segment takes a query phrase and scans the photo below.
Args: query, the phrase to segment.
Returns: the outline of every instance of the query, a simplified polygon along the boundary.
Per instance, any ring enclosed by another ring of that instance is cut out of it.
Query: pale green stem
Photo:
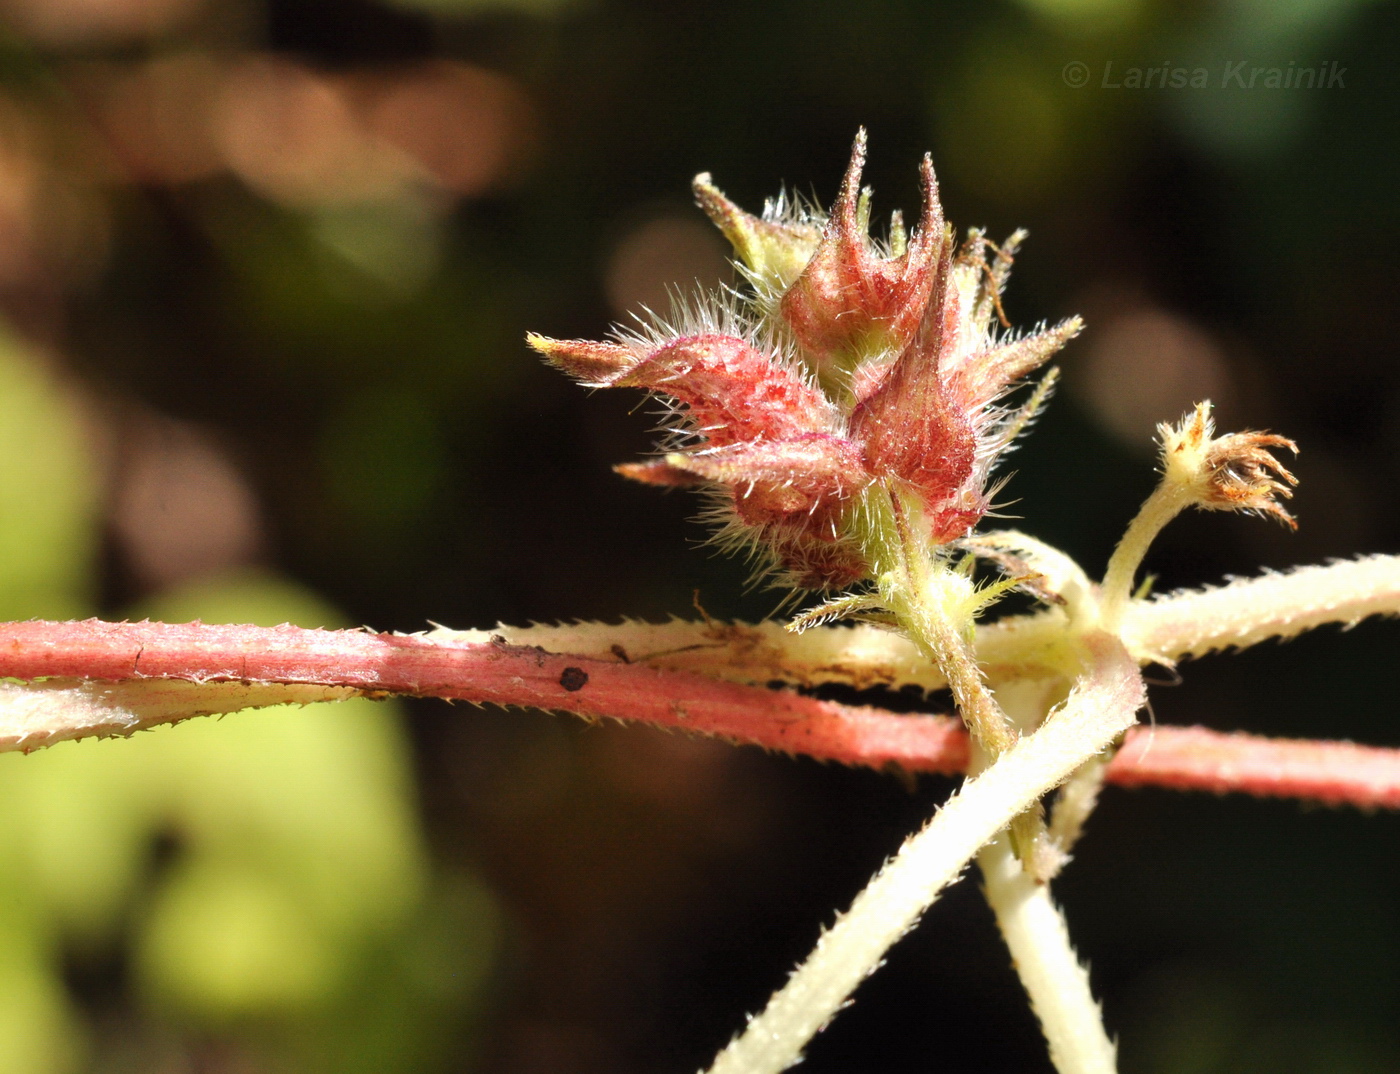
[[[861,981],[878,966],[888,948],[912,926],[945,886],[956,878],[969,860],[1013,819],[1131,726],[1144,699],[1141,677],[1118,640],[1099,635],[1085,641],[1094,662],[1063,707],[1032,734],[1021,739],[983,774],[967,782],[916,836],[911,837],[819,941],[813,953],[741,1034],[717,1058],[709,1074],[777,1074],[797,1062],[806,1043],[834,1016]]]
[[[1272,638],[1285,639],[1330,623],[1349,627],[1371,616],[1400,614],[1400,556],[1378,555],[1359,559],[1297,568],[1290,571],[1237,580],[1217,588],[1176,594],[1134,604],[1125,620],[1123,634],[1128,645],[1140,658],[1170,661],[1228,648],[1245,648]]]
[[[970,630],[961,629],[949,609],[966,603],[971,594],[971,582],[942,566],[935,570],[926,542],[918,534],[917,507],[905,502],[896,491],[890,495],[897,552],[897,569],[884,574],[881,585],[882,597],[905,632],[946,677],[960,714],[978,744],[992,759],[1004,753],[1016,743],[1019,732],[989,690],[973,651]],[[1043,812],[1038,802],[1011,823],[1011,839],[1024,863],[1038,874],[1052,870],[1052,863],[1042,852],[1048,852]]]
[[[218,682],[200,683],[154,679],[128,682],[77,681],[68,679],[21,683],[0,683],[0,752],[37,749],[59,742],[94,737],[128,736],[134,732],[199,716],[229,714],[249,709],[291,704],[300,705],[358,697],[361,691],[347,687],[295,684]]]
[[[1017,735],[989,691],[970,647],[944,611],[934,602],[922,598],[929,591],[925,586],[914,599],[899,601],[903,606],[894,609],[901,626],[945,675],[959,711],[974,736],[994,756],[1003,753],[1015,743]]]
[[[982,849],[977,859],[984,878],[984,889],[1011,954],[1014,966],[1039,1020],[1048,1045],[1051,1060],[1059,1074],[1115,1074],[1115,1048],[1102,1023],[1101,1013],[1090,989],[1087,972],[1074,953],[1063,914],[1051,899],[1049,885],[1036,882],[1022,867],[1013,852],[1008,838],[1003,834]]]
[[[943,673],[907,637],[861,623],[816,627],[797,635],[774,622],[756,624],[673,621],[659,624],[626,621],[437,632],[428,636],[448,641],[486,643],[495,635],[511,644],[611,660],[626,658],[632,662],[742,682],[782,681],[804,686],[841,682],[858,688],[882,685],[936,690],[948,685]],[[1400,556],[1381,555],[1232,581],[1224,586],[1129,602],[1122,621],[1122,637],[1141,662],[1170,662],[1228,648],[1246,648],[1274,638],[1286,638],[1330,624],[1352,625],[1368,617],[1400,615]],[[1011,679],[1061,673],[1069,628],[1066,610],[1084,622],[1093,619],[1077,581],[1063,591],[1069,605],[1029,615],[1006,617],[977,629],[975,655],[995,685]],[[1030,565],[1051,574],[1052,590],[1063,575],[1036,557]]]
[[[987,687],[971,649],[971,641],[949,615],[948,604],[957,597],[948,587],[958,583],[969,584],[942,566],[935,572],[925,539],[920,541],[909,516],[911,510],[896,491],[891,496],[896,568],[883,574],[880,588],[884,602],[917,647],[943,672],[963,718],[974,737],[991,755],[997,756],[1013,746],[1018,736]]]
[[[1010,839],[1004,834],[983,848],[977,859],[984,878],[984,892],[1010,952],[1013,964],[1040,1022],[1052,1061],[1059,1074],[1115,1074],[1115,1049],[1103,1026],[1100,1008],[1093,997],[1087,973],[1074,952],[1063,913],[1052,901],[1048,883],[1039,882],[1020,865]],[[1054,686],[1025,683],[998,692],[1000,704],[1020,726],[1033,726],[1043,718]],[[1062,809],[1076,813],[1077,824],[1082,825],[1096,794],[1086,802],[1065,801],[1065,793],[1084,780],[1086,771],[1103,769],[1102,754],[1083,764],[1062,790],[1054,821],[1060,822]],[[984,756],[973,763],[987,763]]]
[[[1134,577],[1150,546],[1162,529],[1183,510],[1196,501],[1190,487],[1164,479],[1144,503],[1112,554],[1102,585],[1100,620],[1103,630],[1118,634],[1132,591]]]

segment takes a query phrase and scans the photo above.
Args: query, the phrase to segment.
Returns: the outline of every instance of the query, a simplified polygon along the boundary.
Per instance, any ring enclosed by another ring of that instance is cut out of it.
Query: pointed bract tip
[[[702,483],[704,479],[670,462],[673,458],[685,459],[683,455],[673,454],[664,459],[638,463],[626,463],[615,465],[612,470],[625,478],[649,485],[667,487],[686,487]]]
[[[924,195],[923,216],[922,225],[930,229],[936,229],[942,218],[942,210],[938,180],[930,154],[925,154],[920,166],[920,183]]]
[[[734,248],[736,253],[747,263],[751,263],[756,253],[756,231],[757,219],[743,210],[714,185],[710,172],[702,172],[693,179],[692,188],[698,206],[721,231]]]
[[[931,155],[927,152],[922,159],[920,166],[920,180],[925,193],[926,202],[937,203],[938,199],[938,182]]]
[[[703,172],[696,175],[692,182],[692,190],[698,204],[717,225],[724,229],[727,221],[747,215],[713,183],[711,172]]]
[[[969,361],[953,380],[963,397],[980,405],[991,402],[1004,390],[1046,363],[1084,328],[1082,319],[1075,316],[1049,329],[995,347]]]
[[[1054,350],[1058,351],[1084,331],[1085,323],[1080,315],[1073,315],[1044,333],[1047,338],[1054,341]]]
[[[585,383],[604,385],[609,384],[637,363],[630,348],[613,343],[577,340],[558,340],[531,332],[526,338],[527,344],[543,356],[549,364]]]
[[[837,200],[833,208],[832,217],[833,223],[846,230],[854,232],[858,229],[859,206],[862,200],[861,180],[866,162],[867,138],[865,127],[860,127],[854,141],[850,159],[842,180]]]
[[[714,185],[709,172],[695,176],[692,187],[697,204],[730,243],[745,273],[756,284],[776,292],[786,289],[807,264],[820,239],[820,228],[805,219],[766,219],[746,212]]]

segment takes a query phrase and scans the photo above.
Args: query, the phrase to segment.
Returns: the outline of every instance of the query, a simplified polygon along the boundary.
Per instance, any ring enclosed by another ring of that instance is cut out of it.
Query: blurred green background
[[[932,148],[950,217],[961,226],[1032,230],[1007,301],[1017,325],[1082,312],[1090,327],[1063,357],[1067,385],[1014,465],[1018,523],[1098,568],[1153,478],[1152,427],[1209,395],[1225,428],[1271,427],[1301,441],[1298,535],[1252,520],[1201,515],[1173,525],[1151,557],[1162,589],[1357,552],[1393,551],[1400,538],[1400,351],[1396,339],[1400,8],[1359,0],[1053,0],[656,4],[578,0],[0,0],[0,611],[6,617],[97,615],[394,628],[671,614],[764,617],[778,595],[746,588],[744,567],[701,552],[693,499],[624,484],[608,468],[648,448],[650,420],[635,398],[580,392],[526,353],[523,333],[595,337],[639,307],[733,279],[720,241],[689,202],[688,181],[700,169],[753,210],[782,186],[830,200],[857,125],[870,127],[877,215],[916,204],[918,155]],[[0,1073],[341,1071],[649,1072],[697,1069],[950,785],[852,772],[638,730],[436,704],[356,704],[250,714],[0,762]],[[1400,820],[1257,801],[1111,791],[1060,890],[1131,1073],[1390,1072],[1400,1067]],[[953,890],[810,1053],[809,1071],[1048,1071],[1042,1045],[973,883]],[[1184,668],[1184,683],[1154,690],[1157,720],[1396,745],[1394,625],[1370,624]]]

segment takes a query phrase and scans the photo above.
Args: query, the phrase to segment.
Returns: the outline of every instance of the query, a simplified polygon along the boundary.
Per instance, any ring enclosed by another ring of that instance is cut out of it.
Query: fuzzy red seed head
[[[847,587],[870,573],[855,526],[865,496],[881,485],[918,499],[930,541],[942,544],[966,535],[988,510],[987,481],[992,466],[1044,396],[1016,413],[995,406],[1004,391],[1048,360],[1080,327],[1077,319],[1031,336],[1001,340],[992,324],[1020,234],[998,250],[975,231],[958,250],[944,221],[930,162],[923,164],[925,200],[920,226],[908,242],[896,223],[888,251],[868,238],[869,192],[859,189],[866,144],[862,130],[830,218],[784,199],[769,203],[761,218],[742,212],[703,175],[694,183],[698,202],[732,242],[753,292],[744,299],[682,312],[680,325],[657,324],[609,343],[528,339],[550,362],[591,387],[641,387],[669,401],[677,421],[674,447],[657,460],[617,467],[627,477],[657,486],[709,486],[722,494],[723,541],[757,543],[792,585],[813,589]]]

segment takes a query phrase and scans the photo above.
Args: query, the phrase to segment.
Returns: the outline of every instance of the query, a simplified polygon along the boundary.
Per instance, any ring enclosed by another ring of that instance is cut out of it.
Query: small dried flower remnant
[[[1272,517],[1296,530],[1296,521],[1279,500],[1290,498],[1298,479],[1271,453],[1273,449],[1298,450],[1293,440],[1271,433],[1245,432],[1216,437],[1210,402],[1199,403],[1175,425],[1164,423],[1157,427],[1161,446],[1161,481],[1126,531],[1110,560],[1102,587],[1101,616],[1106,629],[1118,630],[1130,599],[1133,580],[1147,550],[1161,529],[1182,511],[1194,507],[1204,510],[1244,512]]]
[[[678,419],[674,438],[660,459],[618,467],[627,478],[664,486],[709,486],[721,490],[725,536],[756,544],[792,585],[808,589],[841,589],[872,575],[863,530],[874,494],[914,505],[920,541],[933,548],[965,536],[989,510],[988,478],[995,463],[1044,397],[1016,412],[995,405],[1007,391],[1056,353],[1082,326],[1077,318],[1026,337],[1004,336],[993,323],[1021,234],[997,249],[975,230],[960,246],[944,219],[930,160],[922,164],[924,202],[920,224],[909,237],[896,216],[888,244],[869,237],[870,190],[861,188],[866,136],[861,131],[831,216],[779,199],[757,218],[736,207],[703,174],[694,183],[698,201],[733,244],[750,293],[681,315],[676,325],[657,323],[611,342],[561,341],[532,335],[528,341],[552,363],[592,387],[641,387],[673,401]]]
[[[1196,506],[1206,510],[1247,511],[1273,517],[1296,530],[1297,522],[1277,498],[1290,498],[1298,479],[1270,453],[1270,449],[1286,449],[1297,455],[1297,446],[1292,440],[1278,435],[1258,432],[1243,432],[1215,438],[1210,403],[1200,403],[1175,427],[1163,423],[1158,429],[1163,447],[1163,461],[1169,477],[1190,490]]]

